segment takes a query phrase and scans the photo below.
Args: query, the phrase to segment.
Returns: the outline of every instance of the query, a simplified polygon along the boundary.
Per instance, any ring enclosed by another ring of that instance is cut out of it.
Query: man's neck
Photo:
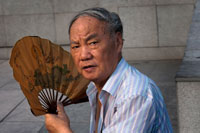
[[[118,65],[122,57],[121,55],[120,55],[118,60],[116,64],[114,65],[113,70],[108,76],[107,78],[106,78],[102,81],[97,81],[99,80],[93,81],[94,82],[99,94],[100,94],[100,93],[104,86],[107,81],[112,74],[114,72]]]
[[[97,89],[99,94],[100,94],[100,93],[103,88],[103,87],[105,84],[107,80],[103,81],[105,82],[97,83],[95,83],[95,85]]]

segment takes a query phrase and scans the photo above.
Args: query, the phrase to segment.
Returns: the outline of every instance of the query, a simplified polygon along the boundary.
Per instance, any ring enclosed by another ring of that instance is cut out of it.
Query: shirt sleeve
[[[102,132],[105,133],[136,133],[138,132],[143,133],[147,133],[152,131],[153,126],[156,115],[156,110],[154,102],[152,98],[148,98],[141,96],[133,96],[135,97],[128,98],[121,103],[115,106],[113,110],[113,114],[111,118],[110,124],[105,127],[104,128]]]

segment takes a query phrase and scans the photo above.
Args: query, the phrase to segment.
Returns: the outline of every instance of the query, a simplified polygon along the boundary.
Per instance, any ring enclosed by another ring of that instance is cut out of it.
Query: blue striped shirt
[[[105,84],[99,96],[99,99],[102,105],[101,107],[99,120],[98,125],[98,132],[109,133],[156,133],[160,132],[165,133],[169,133],[173,132],[169,117],[166,108],[162,95],[159,89],[153,81],[149,78],[140,72],[135,68],[131,66],[122,58],[118,65],[116,69],[109,78]],[[88,87],[87,92],[91,109],[90,129],[90,133],[94,133],[95,129],[95,121],[97,101],[96,98],[97,94],[97,90],[93,82],[91,82]]]

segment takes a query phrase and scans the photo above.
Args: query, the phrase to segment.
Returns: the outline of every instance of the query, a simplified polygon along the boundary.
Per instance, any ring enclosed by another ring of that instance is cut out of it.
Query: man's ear
[[[118,32],[116,34],[116,41],[118,52],[121,52],[123,47],[123,42],[122,33]]]

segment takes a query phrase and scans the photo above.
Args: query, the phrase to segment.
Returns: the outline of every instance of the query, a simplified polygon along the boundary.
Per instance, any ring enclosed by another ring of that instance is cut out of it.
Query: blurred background
[[[9,59],[11,49],[15,42],[25,36],[39,36],[50,40],[55,43],[63,45],[69,45],[68,32],[68,24],[72,17],[79,11],[87,8],[100,6],[114,12],[118,13],[122,20],[124,27],[124,36],[125,42],[123,51],[124,57],[128,60],[150,60],[173,59],[182,59],[184,53],[184,49],[186,45],[187,36],[192,18],[195,0],[0,0],[0,59]]]

